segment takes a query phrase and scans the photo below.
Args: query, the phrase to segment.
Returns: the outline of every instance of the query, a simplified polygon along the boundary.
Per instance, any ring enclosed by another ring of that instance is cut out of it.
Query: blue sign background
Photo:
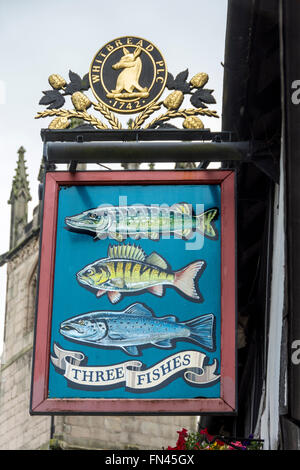
[[[191,249],[195,240],[186,241],[172,236],[168,239],[161,238],[157,241],[142,239],[135,241],[130,238],[121,243],[140,245],[148,256],[154,251],[166,260],[174,271],[181,269],[196,260],[206,260],[206,268],[198,281],[200,291],[205,300],[201,303],[193,302],[182,296],[173,287],[166,287],[164,297],[158,297],[148,292],[125,296],[115,305],[110,302],[106,294],[98,299],[95,294],[81,287],[76,280],[76,273],[88,264],[102,258],[107,258],[108,245],[119,245],[116,240],[109,239],[94,241],[92,237],[85,234],[74,233],[65,229],[64,218],[104,204],[119,205],[121,198],[127,197],[127,205],[140,204],[166,204],[171,205],[181,202],[191,203],[196,211],[196,204],[203,204],[205,210],[215,207],[220,208],[220,185],[186,185],[110,186],[76,185],[61,188],[59,194],[54,285],[51,336],[51,348],[55,342],[63,349],[82,352],[88,359],[88,366],[102,366],[113,365],[134,359],[143,362],[148,368],[179,351],[196,350],[205,353],[209,359],[210,365],[216,357],[218,364],[216,373],[220,374],[221,296],[221,250],[220,215],[215,223],[219,236],[218,240],[203,239],[203,246],[199,249]],[[140,302],[149,307],[157,317],[175,315],[179,321],[186,321],[204,314],[211,313],[215,315],[216,327],[215,332],[216,350],[211,352],[201,349],[197,344],[178,340],[174,349],[161,349],[155,346],[143,348],[140,356],[132,357],[119,348],[113,349],[98,348],[69,341],[59,333],[60,323],[76,315],[93,311],[122,311],[135,302]],[[80,389],[70,387],[64,376],[58,373],[51,362],[49,372],[49,398],[149,398],[154,399],[206,397],[211,398],[220,397],[220,381],[206,386],[198,387],[192,386],[185,382],[182,377],[178,377],[158,390],[139,393],[125,390],[124,386],[113,389],[102,390]]]

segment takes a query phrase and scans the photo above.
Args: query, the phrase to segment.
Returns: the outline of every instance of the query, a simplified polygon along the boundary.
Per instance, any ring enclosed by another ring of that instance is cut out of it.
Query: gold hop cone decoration
[[[53,74],[48,77],[48,81],[50,85],[51,85],[53,89],[58,90],[63,88],[66,86],[66,82],[65,79],[58,74]]]
[[[175,110],[179,108],[183,102],[184,96],[183,92],[179,90],[175,90],[167,96],[163,102],[164,106],[168,109],[171,110]]]
[[[193,87],[198,88],[202,88],[208,82],[209,78],[208,74],[201,72],[202,73],[198,73],[194,76],[192,78],[190,81],[190,83]]]
[[[92,104],[89,98],[83,93],[79,91],[76,92],[71,95],[71,100],[73,104],[75,109],[78,111],[86,111],[91,105]]]
[[[200,118],[199,118],[196,116],[189,116],[187,117],[186,117],[183,123],[183,127],[187,129],[203,129],[204,127],[204,125]]]

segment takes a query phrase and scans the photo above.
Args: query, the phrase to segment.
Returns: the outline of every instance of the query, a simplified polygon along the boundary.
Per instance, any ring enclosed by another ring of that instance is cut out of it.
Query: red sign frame
[[[235,194],[235,171],[219,170],[191,171],[139,171],[63,172],[47,172],[45,178],[43,217],[42,223],[36,322],[30,410],[30,414],[109,414],[184,414],[235,413],[237,408],[236,399],[236,268],[235,263],[236,253]],[[221,398],[166,399],[108,399],[104,398],[82,399],[48,399],[48,377],[50,361],[50,342],[56,242],[56,229],[59,191],[62,186],[86,185],[150,185],[215,184],[221,187],[221,313]]]

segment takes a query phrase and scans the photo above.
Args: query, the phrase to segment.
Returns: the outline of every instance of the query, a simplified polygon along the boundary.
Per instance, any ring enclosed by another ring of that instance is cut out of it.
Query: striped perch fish
[[[78,283],[86,288],[95,292],[97,297],[107,294],[110,302],[114,304],[120,301],[123,294],[132,294],[136,292],[146,290],[157,296],[164,296],[164,286],[170,286],[176,288],[179,293],[184,296],[195,302],[202,302],[203,298],[198,288],[197,281],[200,276],[203,272],[206,266],[205,260],[196,260],[180,270],[173,272],[165,260],[158,254],[154,252],[148,256],[145,253],[140,247],[132,245],[109,245],[107,258],[102,258],[86,266],[76,274]]]
[[[218,216],[218,208],[213,208],[209,209],[197,215],[194,214],[191,205],[187,203],[174,204],[170,207],[163,207],[139,205],[123,206],[103,206],[85,211],[76,215],[65,217],[66,228],[71,231],[88,234],[94,236],[94,240],[107,238],[114,239],[118,241],[122,241],[129,237],[136,240],[140,238],[157,240],[163,235],[170,235],[187,240],[191,238],[194,232],[198,232],[211,240],[218,240],[218,234],[214,222]]]

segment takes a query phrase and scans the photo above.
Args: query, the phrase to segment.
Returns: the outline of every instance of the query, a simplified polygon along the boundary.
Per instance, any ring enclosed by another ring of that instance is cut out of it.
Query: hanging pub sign
[[[194,414],[216,412],[235,412],[235,249],[234,172],[222,170],[195,171],[172,171],[54,172],[46,172],[43,213],[31,408],[31,413],[153,413]]]
[[[176,414],[233,413],[236,409],[235,370],[235,215],[234,172],[222,170],[180,171],[46,171],[44,188],[33,371],[30,412],[34,414],[69,413],[143,414],[154,413]],[[162,54],[152,42],[135,36],[124,36],[108,42],[98,50],[91,63],[89,73],[81,76],[69,70],[69,82],[56,72],[48,77],[52,89],[44,91],[40,101],[47,109],[37,114],[36,118],[51,118],[48,132],[63,130],[63,140],[73,140],[67,134],[77,118],[94,138],[100,132],[100,141],[106,139],[106,131],[123,129],[117,114],[137,113],[137,117],[128,121],[126,133],[137,129],[176,128],[170,121],[183,119],[182,126],[189,132],[205,128],[199,116],[219,118],[216,112],[206,106],[215,102],[212,91],[205,88],[209,76],[201,71],[190,78],[188,69],[173,75],[169,72]],[[85,152],[85,143],[75,143],[82,153],[80,161],[89,163],[90,152]],[[63,108],[68,95],[74,109]],[[92,108],[101,114],[101,119],[88,112]],[[183,107],[184,99],[189,99],[191,107]],[[167,88],[169,94],[161,98]]]

